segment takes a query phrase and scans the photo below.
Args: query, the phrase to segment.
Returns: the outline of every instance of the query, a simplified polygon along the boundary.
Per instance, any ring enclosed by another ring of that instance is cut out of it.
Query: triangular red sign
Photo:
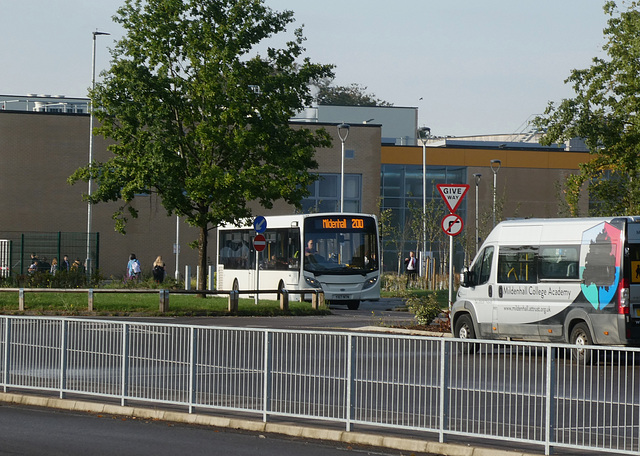
[[[453,213],[457,210],[470,186],[467,184],[438,184],[436,186],[449,210]]]

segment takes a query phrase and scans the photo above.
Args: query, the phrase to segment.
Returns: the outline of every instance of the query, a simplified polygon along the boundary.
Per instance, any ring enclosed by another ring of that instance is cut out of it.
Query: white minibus
[[[531,219],[506,221],[497,225],[486,239],[469,269],[463,270],[460,287],[450,313],[453,336],[460,338],[506,339],[568,343],[580,345],[596,344],[605,345],[640,345],[640,216],[626,217],[559,219]]]

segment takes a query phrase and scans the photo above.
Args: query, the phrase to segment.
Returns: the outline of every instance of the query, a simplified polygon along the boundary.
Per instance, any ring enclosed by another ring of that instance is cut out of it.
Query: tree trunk
[[[207,227],[200,227],[199,246],[199,260],[198,262],[199,268],[197,280],[197,290],[206,290],[207,260],[208,238],[208,232]],[[202,293],[201,297],[206,297]]]

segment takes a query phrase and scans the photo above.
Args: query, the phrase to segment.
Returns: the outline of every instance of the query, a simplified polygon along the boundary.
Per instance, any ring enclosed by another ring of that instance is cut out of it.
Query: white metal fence
[[[573,361],[572,347],[561,345],[538,345],[510,342],[471,342],[456,339],[339,332],[322,332],[170,325],[60,318],[2,316],[0,320],[0,384],[6,393],[10,388],[56,392],[61,397],[68,393],[120,399],[123,406],[129,399],[185,406],[191,413],[194,408],[241,411],[261,415],[265,421],[271,416],[298,417],[344,423],[348,431],[358,424],[433,433],[441,442],[454,435],[540,445],[548,455],[554,447],[624,454],[639,454],[640,402],[640,351],[631,348],[589,347],[591,360]]]

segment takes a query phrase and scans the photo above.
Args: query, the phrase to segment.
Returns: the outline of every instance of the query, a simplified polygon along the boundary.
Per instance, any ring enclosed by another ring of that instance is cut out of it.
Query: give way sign
[[[461,203],[469,188],[469,184],[438,184],[437,188],[441,195],[445,203],[449,209],[451,213],[455,212]]]

